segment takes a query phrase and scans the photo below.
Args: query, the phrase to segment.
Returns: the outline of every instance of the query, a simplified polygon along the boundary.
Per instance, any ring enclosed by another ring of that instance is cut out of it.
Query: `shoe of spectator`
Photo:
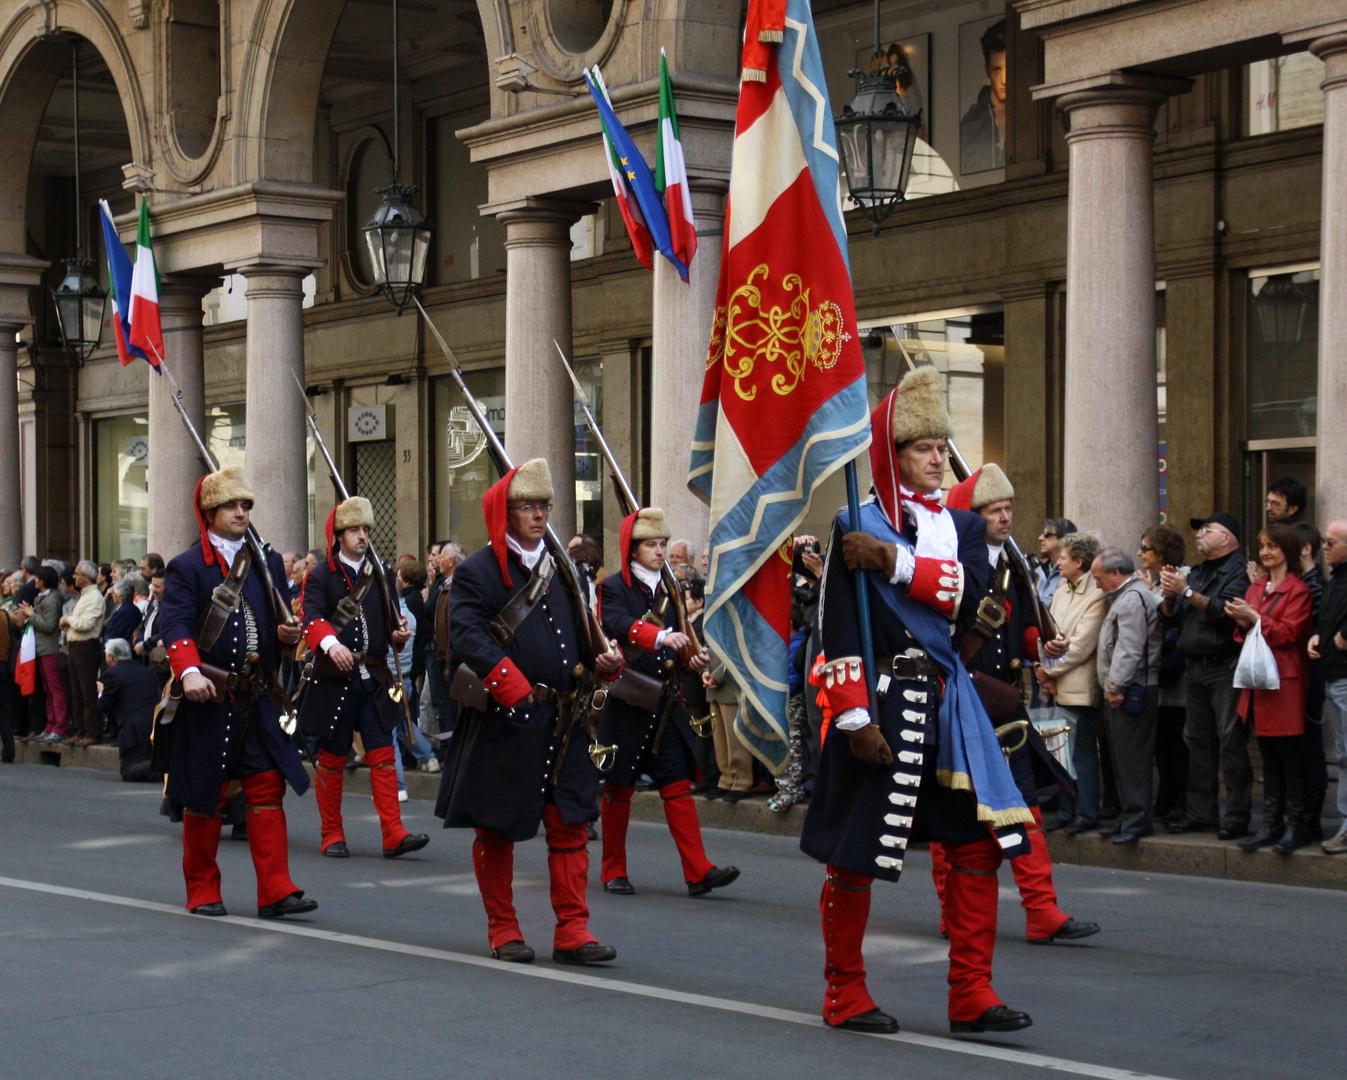
[[[441,772],[442,768],[440,763],[437,758],[431,757],[421,764],[421,770],[426,773],[433,774]]]
[[[73,735],[53,741],[59,741],[62,745],[73,746],[80,742],[80,736],[76,735]]]
[[[1222,825],[1217,831],[1217,838],[1224,841],[1238,840],[1250,834],[1248,824],[1244,822],[1233,822]]]
[[[1120,846],[1132,845],[1138,843],[1140,839],[1152,835],[1154,829],[1148,829],[1143,831],[1119,831],[1111,837],[1110,842],[1115,845]]]
[[[404,789],[400,789],[398,792],[398,800],[400,803],[408,801],[408,792]]]
[[[1115,837],[1121,833],[1121,827],[1115,820],[1114,824],[1099,829],[1099,837],[1106,839],[1110,839]]]
[[[1064,831],[1069,835],[1075,836],[1087,831],[1098,828],[1099,823],[1097,819],[1088,819],[1078,815],[1065,827]]]
[[[317,902],[303,897],[302,893],[297,892],[271,905],[266,905],[258,908],[258,917],[266,919],[280,918],[281,916],[303,914],[315,910],[318,906]]]
[[[727,886],[735,881],[740,875],[740,870],[735,866],[713,867],[700,882],[689,882],[687,886],[689,895],[695,897],[705,895],[713,889]]]
[[[726,790],[728,791],[722,791],[721,798],[724,802],[732,803],[736,803],[750,797],[753,792],[747,791]]]
[[[707,788],[703,794],[704,798],[709,801],[720,799],[724,796],[726,790],[717,786],[713,786]]]
[[[1053,817],[1044,819],[1043,832],[1053,832],[1063,828],[1070,823],[1059,818]]]
[[[1347,853],[1347,825],[1344,825],[1335,836],[1321,843],[1321,847],[1324,852],[1331,855]]]
[[[769,810],[778,814],[785,813],[794,804],[795,800],[783,794],[778,791],[778,793],[769,798],[767,804]]]

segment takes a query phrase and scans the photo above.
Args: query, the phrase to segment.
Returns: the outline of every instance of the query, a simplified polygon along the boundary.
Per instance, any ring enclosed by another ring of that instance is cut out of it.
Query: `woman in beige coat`
[[[1061,635],[1058,640],[1042,643],[1043,665],[1035,671],[1043,695],[1054,699],[1064,719],[1070,721],[1069,748],[1077,784],[1077,797],[1074,801],[1064,794],[1059,797],[1056,826],[1074,835],[1099,826],[1100,764],[1096,725],[1099,696],[1095,657],[1101,625],[1105,614],[1105,597],[1089,570],[1100,549],[1099,542],[1087,534],[1073,533],[1063,537],[1058,562],[1062,577],[1049,609]]]

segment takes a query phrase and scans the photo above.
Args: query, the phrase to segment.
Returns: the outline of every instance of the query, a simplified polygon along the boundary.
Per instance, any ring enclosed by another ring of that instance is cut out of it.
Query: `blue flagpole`
[[[857,594],[857,609],[860,625],[861,647],[872,717],[877,721],[876,668],[868,592],[865,581],[865,572],[858,568],[854,571]],[[855,460],[851,459],[844,465],[851,532],[860,531],[860,499]]]

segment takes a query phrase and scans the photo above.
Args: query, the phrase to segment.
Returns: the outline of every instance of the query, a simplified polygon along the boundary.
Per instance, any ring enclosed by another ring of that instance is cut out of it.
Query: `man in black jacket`
[[[1240,648],[1234,637],[1236,625],[1224,610],[1228,600],[1243,598],[1248,586],[1239,522],[1231,515],[1221,512],[1190,521],[1197,534],[1197,548],[1206,558],[1186,577],[1172,566],[1161,570],[1161,582],[1165,597],[1160,609],[1162,624],[1180,626],[1178,648],[1187,660],[1186,720],[1184,737],[1191,753],[1186,818],[1165,826],[1170,832],[1215,831],[1220,839],[1233,840],[1248,835],[1253,777],[1247,746],[1249,732],[1236,713],[1240,693],[1232,685]],[[1218,767],[1228,789],[1224,817],[1218,807]]]
[[[1321,845],[1327,854],[1347,854],[1347,785],[1341,778],[1347,774],[1347,520],[1337,520],[1327,527],[1323,541],[1324,561],[1333,573],[1320,600],[1316,635],[1309,641],[1309,656],[1321,659],[1325,685],[1325,714],[1333,716],[1335,722],[1337,754],[1339,766],[1338,809],[1346,821],[1338,833]]]
[[[151,780],[151,734],[154,710],[161,696],[159,681],[154,672],[144,665],[132,662],[131,648],[125,639],[114,638],[108,640],[105,646],[106,669],[99,684],[98,703],[119,746],[119,771],[124,782],[138,782]]]

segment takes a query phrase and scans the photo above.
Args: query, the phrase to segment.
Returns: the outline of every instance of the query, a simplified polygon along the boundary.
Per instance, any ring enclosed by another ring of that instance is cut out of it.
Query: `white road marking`
[[[133,834],[128,835],[94,838],[64,844],[63,847],[76,850],[97,850],[175,841],[177,838],[168,834]]]
[[[771,1019],[819,1030],[823,1026],[819,1015],[645,985],[565,969],[502,963],[485,957],[330,931],[297,923],[232,916],[205,918],[193,915],[180,906],[0,876],[0,887],[91,901],[167,915],[188,917],[202,924],[224,924],[359,947],[377,951],[441,961],[490,970],[500,975],[534,978],[689,1005],[761,1019]],[[1103,1080],[1164,1080],[1168,1078],[951,1038],[901,1032],[895,1035],[870,1035],[865,1037],[1056,1071]]]

